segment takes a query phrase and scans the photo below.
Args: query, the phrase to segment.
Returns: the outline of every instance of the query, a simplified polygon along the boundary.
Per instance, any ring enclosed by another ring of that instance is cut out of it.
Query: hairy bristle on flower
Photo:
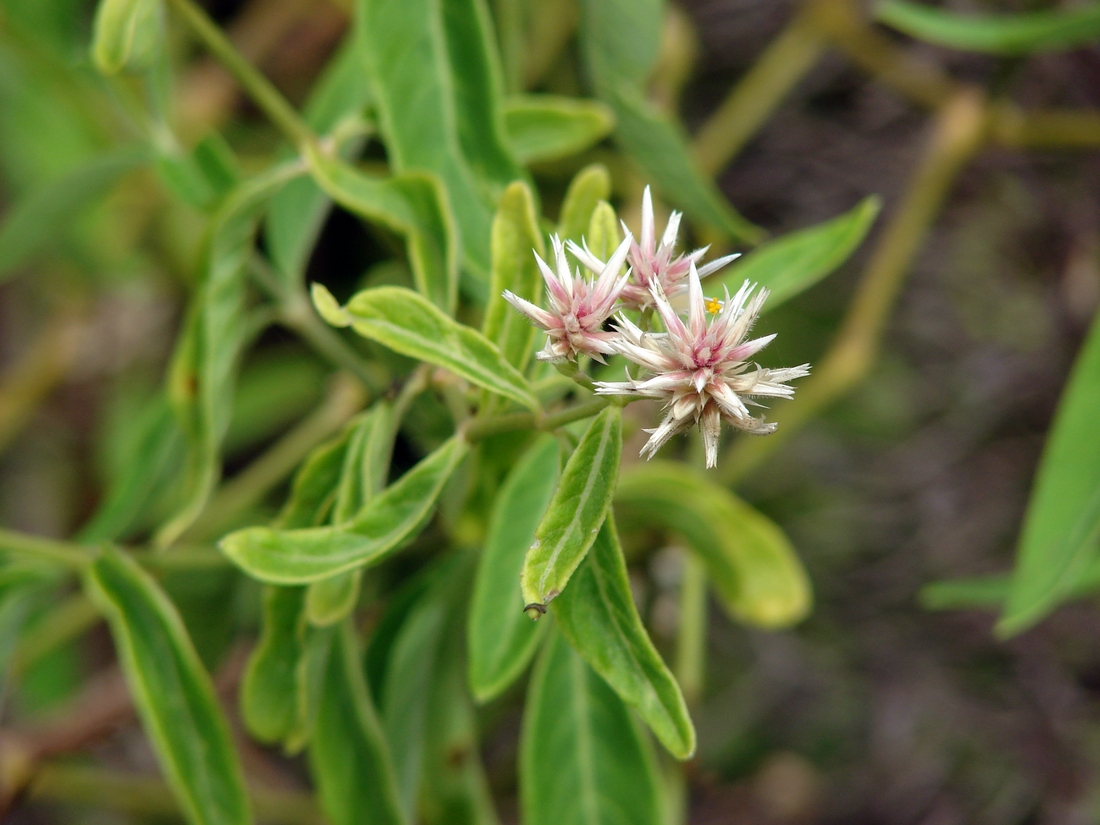
[[[787,382],[809,374],[809,364],[783,369],[765,369],[749,361],[776,336],[772,335],[746,340],[769,292],[746,282],[732,298],[728,293],[719,311],[708,316],[708,301],[703,296],[699,274],[694,261],[690,261],[686,287],[689,299],[686,320],[677,314],[659,280],[651,283],[652,303],[665,328],[665,334],[647,334],[621,314],[615,321],[620,334],[609,343],[613,349],[651,374],[647,377],[619,382],[597,382],[598,395],[626,395],[658,399],[664,402],[665,417],[658,427],[646,431],[651,434],[641,453],[650,459],[671,436],[696,424],[701,428],[708,468],[716,466],[721,420],[745,432],[764,434],[774,431],[775,425],[749,413],[748,405],[761,406],[755,399],[765,397],[792,398],[794,390]]]

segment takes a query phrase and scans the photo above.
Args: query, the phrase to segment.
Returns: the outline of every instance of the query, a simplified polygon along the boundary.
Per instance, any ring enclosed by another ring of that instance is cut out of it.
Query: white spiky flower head
[[[614,350],[652,374],[648,379],[596,383],[598,395],[631,395],[664,400],[666,414],[641,451],[649,459],[673,435],[696,423],[702,430],[708,469],[716,466],[721,420],[747,433],[766,434],[775,430],[775,424],[750,414],[747,405],[757,405],[755,397],[791,398],[795,390],[786,383],[809,374],[809,364],[783,369],[764,369],[748,361],[775,338],[775,334],[752,340],[745,340],[769,293],[746,282],[731,299],[727,290],[725,302],[705,300],[694,261],[690,262],[687,287],[689,298],[686,322],[678,316],[658,282],[652,286],[653,303],[665,327],[666,333],[645,333],[621,314],[616,320],[620,335],[613,341]],[[708,309],[717,310],[708,320]]]
[[[547,288],[548,308],[543,309],[509,291],[503,292],[503,297],[514,307],[547,333],[547,344],[537,355],[538,359],[554,362],[574,360],[581,354],[587,354],[602,362],[604,355],[614,353],[611,342],[617,334],[601,330],[615,309],[630,273],[620,274],[633,239],[629,233],[594,280],[583,277],[578,269],[572,271],[560,238],[556,235],[551,238],[555,266],[553,270],[535,251],[535,256]]]
[[[687,254],[674,255],[682,212],[672,211],[659,245],[656,243],[654,209],[650,187],[646,186],[643,196],[640,240],[631,243],[627,261],[632,271],[632,277],[624,287],[620,299],[627,307],[641,311],[653,304],[652,284],[659,284],[667,298],[674,299],[688,290],[687,282],[690,266],[698,264],[709,248],[704,247]],[[594,272],[601,272],[606,265],[588,249],[587,244],[580,246],[570,241],[568,245],[570,251],[585,267]],[[699,277],[703,278],[717,271],[738,257],[740,254],[730,254],[698,268]]]

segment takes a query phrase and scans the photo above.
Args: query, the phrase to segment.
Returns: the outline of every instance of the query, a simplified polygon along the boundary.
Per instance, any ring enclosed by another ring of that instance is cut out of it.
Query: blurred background
[[[1100,153],[1087,145],[1022,149],[993,144],[963,168],[916,254],[869,376],[750,475],[739,490],[787,530],[812,576],[817,604],[811,617],[793,631],[774,633],[734,626],[712,605],[706,690],[694,713],[701,748],[690,770],[690,823],[848,823],[852,825],[1088,823],[1100,820],[1100,618],[1089,603],[1070,606],[1008,643],[993,638],[993,613],[928,611],[917,596],[929,581],[1008,570],[1030,485],[1062,386],[1100,297]],[[68,537],[84,525],[127,451],[134,420],[161,380],[194,269],[203,217],[167,196],[153,174],[116,149],[135,135],[132,90],[99,82],[86,56],[93,4],[82,0],[0,1],[0,210],[96,156],[106,157],[80,184],[103,194],[90,208],[72,182],[50,208],[63,234],[41,219],[2,237],[0,297],[0,525],[46,536]],[[824,221],[878,192],[885,210],[868,242],[840,271],[765,319],[766,332],[780,332],[767,363],[813,362],[833,337],[883,223],[898,203],[929,138],[929,112],[831,47],[715,179],[740,212],[776,235]],[[684,0],[671,8],[656,92],[697,131],[799,10],[789,0]],[[336,0],[219,0],[204,5],[292,102],[299,103],[346,30],[350,8]],[[1028,107],[1100,109],[1100,45],[1022,58],[979,56],[920,44],[879,28],[880,38],[897,46],[929,77],[939,73]],[[269,331],[245,368],[228,449],[230,475],[320,401],[327,369],[288,335]],[[219,127],[245,167],[275,150],[278,139],[221,70],[178,37],[178,104],[190,139]],[[2,724],[15,727],[49,719],[112,655],[102,627],[36,661],[12,683]],[[242,654],[234,629],[254,621],[255,589],[235,589],[214,573],[180,582],[176,590],[205,659],[230,685]],[[311,276],[350,289],[386,253],[355,219],[336,210],[310,263]],[[520,692],[483,713],[486,764],[506,821],[515,821],[515,752]],[[604,150],[535,170],[550,212],[571,174],[590,160],[609,159],[625,214],[635,221],[639,189]],[[674,552],[651,555],[637,582],[658,643],[677,573]],[[105,763],[156,769],[133,722],[90,740]],[[41,801],[10,816],[17,823],[120,822],[123,816]],[[539,71],[533,89],[576,94],[583,86],[567,48]],[[1022,11],[1043,3],[949,0],[958,11]],[[42,243],[33,233],[49,232],[47,256],[20,251]],[[283,779],[301,779],[290,764]]]

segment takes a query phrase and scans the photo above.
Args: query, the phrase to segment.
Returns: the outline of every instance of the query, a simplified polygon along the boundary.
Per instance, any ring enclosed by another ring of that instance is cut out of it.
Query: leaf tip
[[[347,327],[351,325],[351,318],[347,310],[343,308],[329,290],[322,284],[315,282],[311,284],[310,294],[313,304],[319,315],[329,324],[335,327]]]

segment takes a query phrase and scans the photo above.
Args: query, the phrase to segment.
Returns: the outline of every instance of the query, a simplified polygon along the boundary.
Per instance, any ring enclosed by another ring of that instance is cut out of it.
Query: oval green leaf
[[[469,653],[469,682],[475,698],[482,703],[496,697],[517,678],[533,656],[540,638],[541,623],[533,626],[522,611],[525,605],[516,584],[523,567],[526,550],[533,542],[537,528],[557,487],[560,470],[558,441],[547,435],[536,441],[507,477],[499,492],[491,517],[487,536],[479,561],[467,627],[467,645]]]
[[[610,173],[602,164],[593,164],[581,170],[572,180],[566,192],[559,217],[558,234],[564,240],[571,240],[579,244],[588,229],[594,211],[599,201],[605,201],[610,197],[611,189]]]
[[[520,789],[522,821],[527,825],[658,825],[662,822],[660,785],[653,751],[622,701],[559,634],[555,633],[540,656],[529,688],[520,745]]]
[[[614,127],[614,115],[607,106],[595,101],[549,95],[519,95],[507,99],[504,112],[507,137],[514,154],[521,163],[527,164],[572,156],[586,150],[608,135]]]
[[[479,332],[455,321],[417,293],[398,287],[381,287],[363,291],[353,296],[343,310],[353,329],[361,335],[376,341],[400,354],[444,368],[480,387],[517,402],[531,409],[537,409],[538,402],[525,378],[504,358],[499,349]],[[323,287],[314,284],[314,294],[322,293]]]
[[[621,518],[677,532],[704,560],[711,580],[727,613],[734,619],[766,628],[787,627],[805,618],[813,604],[810,582],[787,537],[776,524],[727,490],[686,465],[658,460],[632,466],[621,480],[616,493],[616,509]]]
[[[268,586],[264,592],[260,639],[250,655],[240,684],[239,701],[242,718],[249,733],[264,744],[275,744],[288,738],[296,728],[298,707],[296,670],[302,651],[301,624],[303,601],[303,588]]]
[[[230,534],[221,541],[220,547],[233,562],[255,578],[275,584],[300,584],[315,581],[377,562],[412,539],[426,523],[444,486],[468,452],[468,444],[460,437],[453,437],[369,503],[353,521],[342,526],[294,530],[275,530],[264,527],[247,528]]]
[[[695,731],[679,686],[650,640],[635,605],[613,520],[609,515],[584,562],[575,575],[571,586],[552,605],[555,619],[570,644],[628,705],[634,707],[667,750],[678,759],[687,759],[695,752]]]
[[[1100,553],[1100,427],[1097,423],[1100,412],[1100,319],[1098,315],[1081,350],[1060,401],[1042,457],[1026,513],[1005,610],[997,627],[999,634],[1006,636],[1018,633],[1040,620],[1065,598]]]
[[[209,676],[203,668],[176,609],[154,580],[131,560],[117,551],[106,549],[89,568],[85,581],[89,594],[107,618],[133,699],[163,771],[189,820],[197,825],[246,825],[252,821],[241,768]]]
[[[324,812],[332,825],[401,825],[406,821],[400,808],[393,765],[365,679],[358,646],[351,625],[346,622],[339,628],[327,632],[329,647],[324,656],[323,679],[308,750],[309,762]]]
[[[1094,43],[1100,36],[1100,3],[1089,3],[1076,8],[1041,10],[1016,14],[992,15],[958,15],[946,10],[903,0],[886,0],[875,5],[876,20],[921,41],[960,50],[1006,55],[1013,55],[1066,50]]]
[[[594,418],[563,471],[561,481],[541,522],[524,560],[521,576],[521,587],[525,605],[546,605],[564,591],[569,580],[591,547],[606,516],[614,493],[621,459],[622,439],[621,407],[609,406]]]
[[[93,24],[92,57],[98,70],[104,74],[113,75],[125,69],[141,69],[149,66],[162,44],[164,29],[164,11],[161,0],[100,0]]]
[[[492,260],[491,287],[482,330],[485,337],[496,345],[508,362],[522,372],[527,366],[536,328],[503,298],[503,292],[507,290],[520,297],[537,304],[541,302],[542,282],[534,252],[545,258],[545,246],[542,233],[539,229],[531,190],[524,182],[516,181],[505,190],[493,223],[491,244]]]
[[[747,280],[769,290],[771,294],[764,305],[763,312],[770,311],[818,282],[841,266],[861,243],[872,226],[881,206],[880,198],[871,195],[850,211],[822,224],[789,234],[760,246],[721,273],[704,280],[704,290],[719,295],[723,287],[733,293]]]

